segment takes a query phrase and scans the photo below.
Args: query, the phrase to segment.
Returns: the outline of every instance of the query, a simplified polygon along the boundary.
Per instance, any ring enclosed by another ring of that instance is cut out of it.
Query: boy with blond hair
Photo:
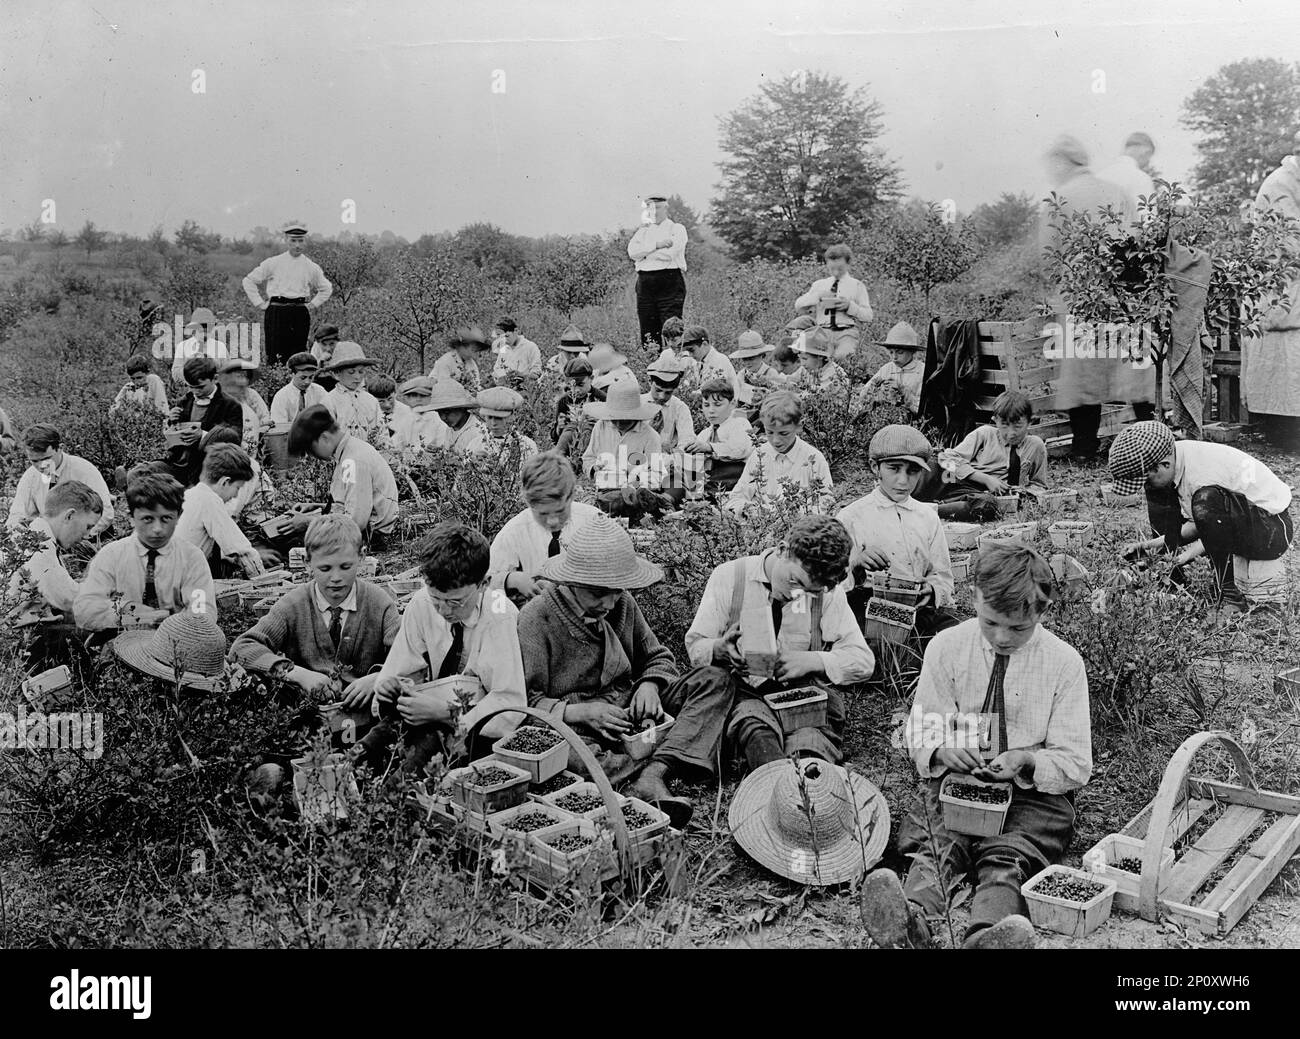
[[[931,925],[948,911],[944,893],[957,889],[968,875],[975,886],[963,948],[1031,947],[1035,942],[1020,884],[1064,856],[1074,835],[1076,793],[1090,778],[1092,767],[1088,682],[1080,653],[1040,624],[1053,596],[1053,573],[1047,561],[1035,549],[1019,543],[993,543],[981,548],[975,568],[975,617],[935,635],[926,653],[905,735],[910,754],[927,788],[904,822],[898,840],[899,854],[913,860],[904,886],[893,871],[881,869],[868,876],[861,893],[861,916],[872,941],[883,948],[924,947],[930,941]],[[948,774],[1010,784],[1010,803],[1002,833],[978,838],[947,830],[939,795],[942,778]]]
[[[76,481],[90,487],[99,495],[102,506],[100,517],[91,532],[92,536],[110,528],[114,517],[113,499],[101,474],[91,462],[63,450],[60,431],[50,424],[34,424],[22,433],[22,443],[30,465],[19,479],[9,510],[6,526],[11,529],[18,527],[24,520],[35,520],[43,515],[46,497],[53,488],[62,482]]]
[[[781,497],[787,483],[809,488],[817,480],[821,490],[819,505],[823,511],[831,506],[833,482],[828,465],[822,453],[801,438],[803,410],[798,397],[790,391],[783,390],[770,394],[764,401],[759,413],[767,439],[748,458],[741,476],[727,499],[726,508],[738,514],[757,501],[770,501]]]
[[[826,331],[831,341],[833,356],[842,358],[853,354],[857,349],[860,327],[872,321],[873,313],[867,287],[849,273],[853,253],[847,244],[839,243],[828,247],[825,252],[827,277],[814,281],[809,290],[795,301],[795,309],[809,313],[819,328]]]

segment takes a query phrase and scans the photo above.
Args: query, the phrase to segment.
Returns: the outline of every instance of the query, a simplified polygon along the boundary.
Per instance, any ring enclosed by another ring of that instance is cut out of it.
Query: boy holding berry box
[[[913,860],[904,885],[892,870],[876,870],[865,881],[861,896],[862,921],[874,942],[882,948],[925,947],[930,941],[930,921],[945,915],[944,892],[955,890],[967,874],[975,885],[963,948],[1032,947],[1034,938],[1020,884],[1061,858],[1072,840],[1075,820],[1074,793],[1088,781],[1092,768],[1088,683],[1080,654],[1039,623],[1052,598],[1053,576],[1048,562],[1028,545],[991,543],[980,549],[975,572],[975,617],[936,635],[927,650],[905,734],[907,747],[925,784],[923,799],[905,819],[897,842],[900,854]],[[1010,802],[1000,835],[977,837],[948,830],[939,787],[946,773],[1010,785]],[[985,737],[980,720],[989,722]]]

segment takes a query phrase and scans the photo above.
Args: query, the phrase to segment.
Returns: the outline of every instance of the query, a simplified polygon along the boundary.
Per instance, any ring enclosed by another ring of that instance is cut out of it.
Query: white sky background
[[[1000,3],[929,0],[901,5],[745,0],[369,0],[200,0],[166,4],[149,0],[5,0],[0,10],[0,227],[15,228],[38,217],[43,198],[56,200],[58,225],[72,233],[88,218],[106,229],[144,233],[160,222],[170,234],[185,218],[234,236],[296,215],[321,232],[392,230],[409,238],[483,219],[525,235],[605,230],[636,224],[641,194],[677,192],[702,212],[717,180],[718,121],[769,79],[803,68],[834,73],[869,90],[884,106],[885,148],[902,166],[908,194],[934,200],[952,197],[963,212],[1008,190],[1045,194],[1040,155],[1056,133],[1075,132],[1098,159],[1118,153],[1129,130],[1145,129],[1157,140],[1156,165],[1167,178],[1183,179],[1196,159],[1191,139],[1177,121],[1184,99],[1222,64],[1245,57],[1300,58],[1300,5],[1291,0],[1014,0]],[[341,201],[357,202],[357,224],[340,224]],[[193,93],[191,74],[199,67],[206,73],[206,94]],[[505,72],[505,93],[491,92],[496,69]],[[1105,93],[1094,92],[1094,69],[1105,73]]]

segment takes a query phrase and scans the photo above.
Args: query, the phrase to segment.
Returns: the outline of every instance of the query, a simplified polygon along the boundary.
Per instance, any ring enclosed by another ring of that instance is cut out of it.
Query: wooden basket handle
[[[620,872],[626,877],[630,874],[631,850],[630,840],[614,789],[595,756],[576,732],[561,720],[552,715],[531,707],[510,707],[496,710],[482,716],[467,734],[466,745],[471,745],[473,739],[488,720],[502,714],[522,714],[540,721],[557,731],[577,753],[599,791],[605,803],[607,817],[612,823],[620,865]]]
[[[1223,732],[1199,732],[1185,740],[1171,758],[1154,800],[1142,852],[1142,867],[1139,891],[1139,916],[1150,921],[1158,920],[1158,885],[1160,861],[1165,845],[1165,836],[1175,808],[1185,787],[1187,776],[1193,757],[1208,741],[1218,741],[1228,750],[1241,780],[1247,789],[1257,789],[1252,769],[1243,750],[1233,737]]]

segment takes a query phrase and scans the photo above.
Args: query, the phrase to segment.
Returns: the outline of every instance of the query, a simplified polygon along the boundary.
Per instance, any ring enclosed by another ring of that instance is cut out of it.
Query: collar
[[[1019,649],[1008,655],[1009,661],[1036,647],[1042,635],[1043,627],[1041,620],[1036,626],[1034,631],[1028,641]],[[977,635],[984,658],[991,664],[996,655],[993,648],[984,637],[982,631],[979,630],[977,621]]]
[[[1185,463],[1184,452],[1180,450],[1181,444],[1175,441],[1174,452],[1173,479],[1175,492],[1185,479]]]
[[[896,502],[882,492],[878,485],[872,491],[868,497],[877,508],[895,508],[906,511],[913,511],[917,506],[915,500],[910,496],[902,502]]]
[[[145,559],[149,550],[139,538],[133,535],[131,539],[137,555],[140,559]],[[162,548],[157,550],[160,557],[170,554],[174,541],[170,539]]]
[[[345,432],[341,438],[334,452],[333,457],[336,461],[340,459],[346,446],[351,441],[351,434]]]
[[[906,365],[898,365],[895,361],[895,366],[901,371],[907,371],[917,364],[918,358],[918,352],[914,351],[911,360],[910,359]]]
[[[209,407],[216,396],[215,391],[214,393],[205,398],[194,397],[193,399],[195,406]]]
[[[770,548],[765,550],[757,556],[751,557],[752,563],[747,563],[749,570],[747,574],[747,581],[758,583],[764,587],[766,596],[770,599],[772,586],[765,572],[767,562],[776,552],[776,548]]]
[[[51,527],[46,519],[42,516],[38,516],[30,521],[30,529],[42,535],[47,539],[55,543],[55,548],[62,548],[57,543],[57,538],[55,538]]]
[[[317,610],[322,613],[328,615],[328,611],[334,607],[326,600],[317,584],[312,582],[313,597]],[[348,596],[339,606],[344,612],[356,612],[358,595],[355,583]]]

